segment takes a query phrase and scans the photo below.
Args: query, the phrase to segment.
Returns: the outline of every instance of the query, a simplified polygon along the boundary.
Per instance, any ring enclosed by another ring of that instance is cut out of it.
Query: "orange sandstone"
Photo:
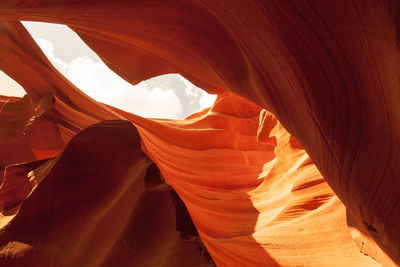
[[[0,198],[2,204],[0,261],[11,266],[29,263],[37,266],[135,264],[139,266],[166,264],[202,265],[206,259],[184,246],[173,228],[172,203],[163,190],[164,185],[150,190],[143,185],[149,158],[155,162],[166,182],[173,187],[185,203],[202,240],[218,266],[357,266],[394,265],[400,263],[400,159],[400,138],[398,21],[399,1],[273,1],[242,0],[190,1],[186,0],[118,1],[105,0],[97,1],[12,1],[0,4],[0,68],[24,87],[28,95],[21,100],[1,97],[0,130],[2,149],[0,160],[3,176]],[[164,73],[179,73],[209,92],[218,93],[219,98],[212,108],[181,121],[145,119],[97,102],[86,96],[54,69],[18,20],[30,20],[67,24],[120,76],[133,84]]]

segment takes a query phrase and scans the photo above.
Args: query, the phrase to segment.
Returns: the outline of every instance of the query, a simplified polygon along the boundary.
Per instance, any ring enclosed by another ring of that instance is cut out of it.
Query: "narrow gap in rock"
[[[175,207],[176,215],[176,231],[178,231],[181,238],[185,240],[190,240],[197,246],[199,250],[207,259],[213,265],[211,266],[216,266],[211,257],[207,249],[203,243],[193,222],[185,204],[176,192],[171,186],[170,188],[170,195]],[[159,169],[153,161],[148,168],[145,178],[145,184],[146,188],[154,187],[162,184],[165,182]]]
[[[372,226],[373,225],[367,222],[363,221],[363,223],[366,228],[369,232],[377,233],[378,231]]]

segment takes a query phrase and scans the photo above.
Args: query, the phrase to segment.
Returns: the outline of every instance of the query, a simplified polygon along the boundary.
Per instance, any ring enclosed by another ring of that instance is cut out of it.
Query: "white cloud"
[[[211,107],[214,103],[217,97],[217,95],[209,94],[203,90],[195,86],[189,81],[182,76],[178,74],[178,78],[185,84],[185,92],[187,96],[191,96],[199,104],[200,108],[200,110]]]
[[[34,38],[36,42],[50,61],[52,62],[55,68],[59,71],[64,74],[65,73],[67,68],[68,68],[68,64],[62,60],[54,56],[54,47],[52,43],[45,39],[41,38]]]
[[[108,104],[143,117],[151,117],[177,119],[181,118],[182,110],[182,106],[179,99],[172,90],[164,90],[155,86],[152,90],[147,90],[143,84],[134,86],[125,81],[112,71],[101,61],[96,61],[86,56],[75,58],[69,64],[54,56],[54,47],[50,42],[39,37],[36,41],[49,59],[61,73],[85,93],[98,101]]]
[[[217,97],[217,95],[210,94],[204,93],[203,93],[199,100],[199,102],[201,109],[203,109],[211,107],[214,103]]]
[[[187,96],[190,96],[199,97],[201,93],[200,91],[203,91],[200,88],[196,87],[191,83],[187,79],[180,75],[178,75],[178,79],[184,83],[185,87],[185,92]]]
[[[61,73],[85,93],[98,101],[105,103],[135,114],[145,117],[165,118],[176,119],[182,119],[188,115],[201,110],[210,106],[214,103],[216,96],[207,94],[206,92],[195,86],[182,76],[175,74],[164,75],[144,81],[134,86],[125,81],[107,67],[82,41],[76,34],[67,27],[61,28],[64,25],[44,24],[42,31],[40,22],[34,25],[27,25],[29,30],[34,26],[33,36],[41,36],[35,40],[52,63]],[[15,82],[7,76],[0,72],[0,94],[21,96],[25,94],[22,88]],[[61,39],[68,32],[68,40],[60,41],[48,32],[50,29],[53,34],[62,30]],[[59,47],[60,45],[70,41],[74,44],[74,48]],[[75,58],[73,52],[77,50],[82,52]],[[58,46],[54,48],[53,41]],[[68,58],[65,53],[68,52]]]
[[[158,87],[148,90],[143,86],[139,85],[134,86],[125,81],[112,71],[101,61],[94,61],[90,58],[86,57],[81,57],[74,60],[69,64],[65,76],[72,82],[80,88],[87,94],[97,100],[144,117],[152,117],[178,119],[182,112],[182,106],[179,99],[172,90],[164,90]]]

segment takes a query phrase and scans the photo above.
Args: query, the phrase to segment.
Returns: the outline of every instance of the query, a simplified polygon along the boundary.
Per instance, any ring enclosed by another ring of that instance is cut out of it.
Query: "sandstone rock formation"
[[[382,1],[287,1],[239,0],[235,1],[143,0],[135,1],[87,0],[21,1],[11,0],[0,4],[0,69],[19,83],[28,93],[23,99],[1,96],[0,129],[1,214],[0,263],[7,266],[107,266],[116,264],[130,266],[180,266],[212,264],[204,254],[197,252],[194,243],[181,238],[175,228],[175,212],[169,192],[169,184],[184,202],[202,241],[217,266],[380,266],[400,264],[400,175],[399,16],[400,4],[396,0]],[[67,24],[120,76],[133,84],[160,74],[179,73],[205,90],[219,95],[214,106],[180,121],[143,118],[95,101],[82,93],[53,67],[21,24],[20,19]],[[146,183],[147,169],[153,160],[166,183]]]

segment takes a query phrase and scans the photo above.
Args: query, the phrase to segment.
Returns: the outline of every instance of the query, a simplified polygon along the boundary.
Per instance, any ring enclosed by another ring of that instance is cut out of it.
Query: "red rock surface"
[[[3,178],[0,196],[2,207],[0,242],[0,263],[6,266],[97,266],[101,265],[176,266],[210,264],[207,258],[195,252],[193,243],[180,238],[174,228],[175,221],[173,205],[164,184],[145,188],[146,170],[151,158],[156,164],[166,182],[173,187],[184,202],[202,240],[217,266],[388,266],[400,263],[400,201],[399,165],[400,137],[398,23],[399,1],[223,1],[187,1],[181,0],[155,1],[62,1],[11,1],[0,3],[0,69],[19,83],[28,93],[23,99],[1,97],[0,128],[0,166]],[[117,73],[132,84],[164,73],[180,73],[200,87],[219,96],[213,107],[181,121],[145,119],[97,102],[85,95],[54,69],[18,20],[30,20],[67,24]]]

